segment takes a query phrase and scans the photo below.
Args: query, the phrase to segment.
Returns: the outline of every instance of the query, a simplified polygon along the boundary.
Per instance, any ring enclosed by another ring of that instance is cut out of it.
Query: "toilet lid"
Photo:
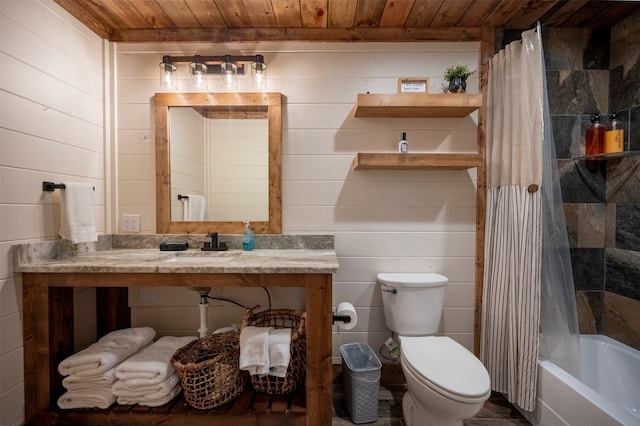
[[[480,398],[490,393],[490,378],[483,364],[474,355],[461,345],[448,337],[436,336],[403,336],[400,338],[402,355],[415,372],[419,374],[422,381],[429,386],[441,389],[450,394],[464,398]]]

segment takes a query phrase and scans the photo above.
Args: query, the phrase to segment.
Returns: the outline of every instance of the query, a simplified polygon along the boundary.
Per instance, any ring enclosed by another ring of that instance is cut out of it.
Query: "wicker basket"
[[[285,378],[276,377],[271,375],[250,375],[252,386],[256,391],[266,393],[270,395],[283,395],[291,393],[304,383],[306,364],[306,334],[305,330],[306,314],[287,309],[272,309],[259,312],[248,311],[242,322],[242,328],[249,326],[283,328],[291,328],[291,355]]]
[[[245,390],[247,379],[247,373],[239,370],[239,332],[215,334],[195,340],[177,350],[171,360],[174,369],[178,372],[185,397],[190,406],[199,409],[208,409],[220,406],[232,400]]]

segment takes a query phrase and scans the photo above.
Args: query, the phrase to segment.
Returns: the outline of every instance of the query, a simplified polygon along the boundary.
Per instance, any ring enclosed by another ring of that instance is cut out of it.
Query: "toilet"
[[[463,426],[463,420],[473,417],[480,411],[491,392],[489,375],[484,366],[470,351],[449,337],[434,335],[438,330],[443,306],[445,289],[448,279],[444,276],[434,273],[380,273],[377,277],[381,287],[386,326],[398,334],[401,355],[400,359],[403,372],[409,389],[403,397],[403,415],[407,426]]]

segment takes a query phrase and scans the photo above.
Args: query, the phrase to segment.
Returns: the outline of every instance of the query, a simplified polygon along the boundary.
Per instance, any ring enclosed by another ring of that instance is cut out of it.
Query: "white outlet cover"
[[[132,233],[140,232],[140,215],[130,214],[122,214],[121,230],[124,232],[134,232]]]

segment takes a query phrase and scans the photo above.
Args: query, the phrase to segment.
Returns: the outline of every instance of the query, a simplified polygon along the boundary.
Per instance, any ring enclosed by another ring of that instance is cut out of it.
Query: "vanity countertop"
[[[334,249],[258,249],[250,251],[236,250],[209,252],[191,249],[185,251],[169,252],[156,249],[138,249],[133,248],[105,250],[78,254],[68,257],[49,259],[20,260],[17,265],[17,272],[34,273],[262,273],[317,273],[321,274],[337,272],[338,264]]]

